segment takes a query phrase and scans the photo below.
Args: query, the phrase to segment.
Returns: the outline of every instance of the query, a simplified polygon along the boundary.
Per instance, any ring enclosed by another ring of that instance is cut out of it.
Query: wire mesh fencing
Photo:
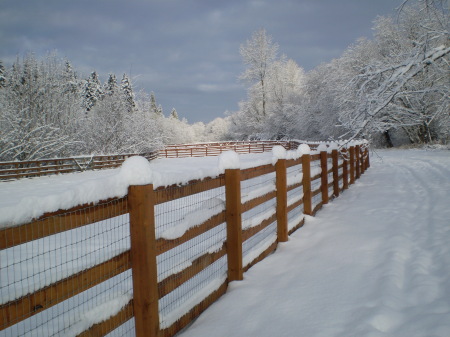
[[[321,206],[320,205],[322,204],[321,183],[321,179],[322,169],[320,164],[320,160],[312,160],[311,163],[311,183],[312,201],[312,205],[313,213],[315,212],[316,208]]]
[[[308,156],[308,161],[297,159],[284,160],[283,165],[264,165],[239,171],[238,175],[223,175],[154,190],[152,185],[147,186],[151,193],[150,203],[130,197],[116,198],[94,205],[81,205],[67,211],[59,211],[27,224],[0,230],[0,330],[2,336],[139,336],[172,336],[183,328],[226,291],[228,281],[236,279],[234,271],[239,268],[243,272],[275,250],[280,239],[280,228],[284,226],[289,235],[304,224],[306,187],[314,212],[323,204],[324,193],[336,194],[335,180],[338,176],[339,188],[345,189],[345,175],[356,177],[366,169],[369,157],[357,157],[353,150],[335,159],[328,154],[325,166],[317,153]],[[140,318],[136,282],[139,257],[154,249],[154,280],[139,280],[145,291],[156,290],[156,330],[144,333],[137,327]],[[136,217],[135,201],[143,211],[151,209],[154,237],[138,249],[133,248],[134,226],[143,227],[147,219]],[[228,208],[230,198],[234,200],[236,214],[232,214]],[[306,162],[309,174],[304,174]]]
[[[168,328],[188,313],[225,282],[227,275],[227,267],[226,252],[224,246],[226,239],[226,225],[224,221],[225,199],[225,186],[221,186],[162,203],[155,207],[156,231],[157,240],[161,242],[159,246],[162,253],[157,257],[158,271],[158,285],[160,297],[159,303],[160,321],[161,330]],[[172,195],[181,188],[176,186],[163,190],[168,195]],[[182,188],[197,189],[195,185],[204,184],[198,181],[184,186]]]
[[[129,259],[129,231],[126,199],[117,199],[98,205],[85,207],[66,213],[46,217],[30,224],[4,230],[3,244],[5,248],[0,251],[0,292],[1,328],[3,336],[75,336],[99,322],[103,321],[105,313],[111,316],[115,315],[129,303],[132,296],[131,273]],[[103,329],[113,330],[116,326],[104,326]],[[42,235],[49,232],[54,234],[47,236]]]
[[[287,201],[288,223],[288,230],[289,234],[301,227],[304,221],[303,196],[303,186],[302,182],[303,178],[302,165],[299,159],[295,165],[287,167]]]
[[[274,193],[276,188],[275,183],[276,175],[274,168],[264,166],[259,169],[253,170],[250,179],[244,179],[241,183],[241,202],[248,205],[242,215],[242,219],[243,241],[242,245],[243,265],[244,269],[248,268],[277,241],[277,228],[276,221],[277,201]]]

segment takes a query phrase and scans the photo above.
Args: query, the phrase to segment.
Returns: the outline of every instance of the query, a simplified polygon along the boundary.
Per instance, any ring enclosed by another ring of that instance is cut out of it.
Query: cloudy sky
[[[155,93],[158,103],[162,104],[166,116],[174,106],[181,117],[185,117],[191,122],[201,121],[208,122],[219,116],[223,117],[225,111],[236,111],[240,100],[245,99],[246,89],[237,79],[244,69],[239,52],[239,46],[249,39],[254,31],[263,27],[279,46],[279,51],[295,61],[307,71],[338,56],[359,37],[371,37],[373,21],[378,15],[391,15],[402,0],[151,0],[0,0],[0,58],[6,66],[11,65],[15,58],[31,51],[40,57],[55,49],[59,56],[68,58],[79,73],[85,76],[95,69],[104,81],[109,73],[115,73],[119,78],[124,73],[131,75],[135,89]]]

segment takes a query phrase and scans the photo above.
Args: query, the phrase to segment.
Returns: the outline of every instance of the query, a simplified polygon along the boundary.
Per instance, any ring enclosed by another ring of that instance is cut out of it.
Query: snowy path
[[[359,337],[394,336],[399,337],[450,336],[450,151],[394,150],[379,152],[383,159],[372,157],[372,166],[351,189],[322,209],[315,218],[308,218],[304,227],[292,235],[288,243],[281,244],[276,252],[249,270],[244,276],[244,281],[231,283],[227,294],[210,307],[181,337],[248,336],[322,336]]]

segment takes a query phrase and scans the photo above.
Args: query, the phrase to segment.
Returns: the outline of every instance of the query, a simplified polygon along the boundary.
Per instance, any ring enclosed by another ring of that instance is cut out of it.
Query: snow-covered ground
[[[289,243],[281,244],[275,253],[245,273],[245,281],[230,284],[229,291],[194,323],[182,336],[346,336],[450,336],[450,206],[450,151],[393,150],[379,152],[371,157],[372,167],[351,188],[313,217],[307,217],[305,226],[290,237]],[[45,212],[126,194],[128,184],[153,182],[155,186],[162,186],[220,174],[227,167],[248,167],[271,163],[284,154],[275,152],[256,155],[235,155],[228,153],[221,157],[165,159],[148,162],[135,158],[119,169],[80,173],[2,183],[0,190],[0,227],[14,225]],[[97,287],[88,291],[89,305],[79,309],[73,299],[51,308],[55,320],[40,328],[43,335],[50,335],[50,331],[78,332],[110,315],[113,308],[119,309],[131,296],[131,280],[127,271],[120,282],[101,283],[100,298],[96,298]],[[78,265],[77,254],[96,248],[96,241],[86,241],[86,233],[77,230],[47,238],[52,245],[44,245],[53,257],[56,247],[53,240],[63,246],[68,239],[77,241],[76,248],[50,261],[69,258],[70,269],[53,273],[49,268],[50,276],[26,278],[28,283],[21,282],[22,277],[35,269],[24,264],[20,270],[8,259],[14,248],[1,253],[2,281],[17,275],[17,284],[0,289],[3,303],[91,265]],[[176,236],[196,223],[198,212],[194,206],[181,218],[178,228],[159,230],[162,236]],[[116,234],[108,236],[118,253],[129,248],[125,220],[117,223]],[[272,175],[248,191],[244,186],[243,201],[265,193],[274,188]],[[191,307],[181,307],[176,312],[169,306],[162,308],[165,327]],[[38,260],[46,256],[36,251],[41,243],[25,245],[32,257],[27,264],[42,265]],[[18,325],[17,331],[33,331],[34,317]],[[68,324],[60,311],[66,302],[74,305],[73,311],[64,312],[72,319]],[[166,269],[174,263],[167,261],[160,264],[159,277],[175,271]],[[108,254],[81,260],[84,264],[109,258]],[[100,222],[89,226],[95,234],[108,224]],[[224,203],[215,198],[210,208],[221,210]],[[257,250],[245,248],[244,260],[249,260]],[[294,170],[289,180],[299,181],[302,174]],[[182,255],[189,264],[195,251]],[[9,336],[18,335],[13,328],[2,332]],[[221,240],[208,249],[222,246]],[[81,234],[84,246],[77,246]],[[270,236],[261,246],[272,243]],[[274,211],[267,207],[263,213]],[[68,263],[57,263],[65,268]],[[248,180],[244,185],[254,185]],[[288,199],[292,203],[296,195]],[[25,255],[15,254],[18,259]],[[219,285],[224,279],[218,278]]]
[[[226,294],[198,318],[181,336],[185,337],[266,336],[321,336],[364,337],[394,336],[399,337],[450,336],[450,151],[400,150],[383,150],[371,156],[371,168],[348,190],[317,213],[316,217],[308,217],[305,226],[290,237],[289,242],[280,244],[276,252],[244,273],[244,281],[232,282]]]

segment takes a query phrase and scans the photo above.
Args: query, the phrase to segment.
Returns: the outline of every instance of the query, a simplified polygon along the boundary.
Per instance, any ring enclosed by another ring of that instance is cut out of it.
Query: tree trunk
[[[394,145],[393,144],[388,130],[384,132],[383,135],[387,144],[387,147],[390,148],[394,147]]]

